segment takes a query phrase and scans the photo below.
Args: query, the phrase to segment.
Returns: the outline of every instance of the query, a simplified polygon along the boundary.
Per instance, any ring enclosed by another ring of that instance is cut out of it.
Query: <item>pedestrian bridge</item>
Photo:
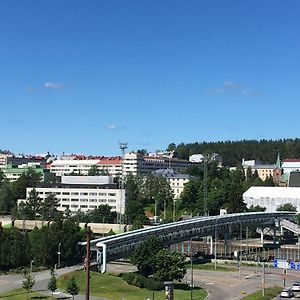
[[[174,244],[189,240],[194,237],[199,237],[212,236],[221,233],[226,235],[229,229],[235,227],[262,228],[269,227],[275,229],[280,223],[281,219],[291,219],[296,214],[293,212],[254,212],[250,213],[245,213],[231,214],[216,216],[196,217],[189,220],[181,221],[154,226],[150,228],[145,228],[97,239],[91,240],[91,248],[96,247],[97,253],[97,261],[103,274],[106,270],[106,262],[130,256],[137,247],[137,246],[150,237],[155,236],[159,238],[164,246],[168,246]],[[85,246],[87,242],[81,242],[80,245]]]

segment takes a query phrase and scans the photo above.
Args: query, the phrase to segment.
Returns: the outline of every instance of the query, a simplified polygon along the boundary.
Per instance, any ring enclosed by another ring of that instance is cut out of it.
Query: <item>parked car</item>
[[[300,292],[300,281],[296,281],[298,282],[294,282],[293,285],[292,290],[295,292]]]
[[[280,297],[283,298],[290,298],[294,297],[294,293],[292,289],[293,288],[287,287],[285,288],[283,288],[280,294]]]

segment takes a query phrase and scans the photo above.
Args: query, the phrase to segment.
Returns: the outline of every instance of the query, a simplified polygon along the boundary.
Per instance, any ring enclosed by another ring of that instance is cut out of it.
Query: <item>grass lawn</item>
[[[226,266],[228,265],[221,264],[223,265],[217,264],[216,266],[216,270],[215,268],[215,264],[213,263],[204,263],[206,264],[193,263],[193,269],[207,270],[210,271],[235,271],[239,270],[237,268],[230,265]],[[186,264],[186,268],[190,268],[192,264],[188,263]]]
[[[90,287],[90,295],[116,300],[122,299],[127,300],[136,300],[145,299],[149,298],[152,299],[152,291],[146,289],[142,289],[129,285],[121,278],[116,275],[107,273],[103,274],[95,272],[91,272]],[[61,276],[58,280],[58,287],[63,290],[67,289],[66,288],[67,282],[73,274],[80,288],[80,293],[83,294],[85,293],[85,275],[84,271],[80,270]],[[175,285],[174,297],[175,299],[188,300],[190,299],[190,291],[189,287],[184,284],[180,284]],[[207,295],[207,291],[200,288],[195,287],[193,294],[195,299],[199,300],[204,299]],[[155,300],[165,300],[165,295],[164,291],[154,291]]]
[[[25,289],[19,288],[20,289],[16,289],[3,293],[0,294],[0,299],[3,300],[26,300],[27,298],[27,293]],[[32,292],[28,294],[28,299],[51,299],[51,298],[36,292]]]
[[[279,295],[279,294],[282,289],[281,287],[275,286],[274,287],[266,288],[265,291],[265,296],[262,296],[262,292],[261,290],[254,293],[246,296],[241,299],[244,300],[270,300]]]

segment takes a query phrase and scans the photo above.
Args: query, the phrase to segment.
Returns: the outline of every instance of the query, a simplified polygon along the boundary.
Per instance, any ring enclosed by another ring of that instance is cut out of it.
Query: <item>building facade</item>
[[[35,188],[40,198],[44,200],[50,193],[54,193],[59,201],[59,204],[57,208],[60,211],[64,211],[67,209],[74,213],[80,210],[81,211],[86,212],[94,209],[106,204],[110,206],[112,211],[119,213],[124,214],[125,210],[125,201],[126,197],[124,189],[117,189],[116,185],[111,183],[112,182],[112,178],[108,176],[67,176],[62,178],[62,183],[44,187],[43,185]],[[26,188],[26,198],[28,198],[30,193],[34,188]],[[27,202],[23,199],[18,200],[18,205],[22,202]]]
[[[266,212],[273,212],[277,210],[277,208],[285,204],[291,204],[296,207],[298,212],[300,212],[300,187],[269,187],[253,186],[248,189],[243,195],[243,199],[246,204],[248,208],[252,206],[258,206],[266,208]]]

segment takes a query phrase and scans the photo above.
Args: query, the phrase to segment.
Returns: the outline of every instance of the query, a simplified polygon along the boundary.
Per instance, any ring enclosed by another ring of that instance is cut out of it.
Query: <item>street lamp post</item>
[[[35,261],[31,260],[30,265],[30,275],[32,272],[33,266],[33,262]]]
[[[216,271],[217,267],[217,220],[216,218],[215,227],[215,238],[214,253],[215,259],[215,263],[214,266]]]
[[[191,254],[190,258],[191,264],[191,284],[190,288],[191,286],[190,293],[190,300],[193,300],[193,287],[194,283],[193,272],[193,256],[194,258],[193,251],[192,240],[197,237],[191,237],[190,240],[190,248]]]
[[[58,257],[58,261],[57,268],[60,268],[61,261],[60,263],[61,259],[61,243],[59,243],[58,246],[58,253],[57,251]]]

